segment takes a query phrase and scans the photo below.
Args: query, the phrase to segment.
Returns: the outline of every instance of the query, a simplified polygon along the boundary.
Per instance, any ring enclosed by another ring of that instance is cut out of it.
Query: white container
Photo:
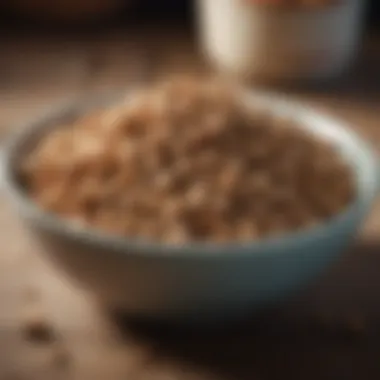
[[[201,43],[206,56],[218,70],[246,79],[254,79],[274,81],[301,81],[329,79],[342,74],[350,65],[355,57],[362,29],[364,0],[343,0],[338,4],[322,7],[305,9],[264,5],[255,0],[198,0],[198,11]]]

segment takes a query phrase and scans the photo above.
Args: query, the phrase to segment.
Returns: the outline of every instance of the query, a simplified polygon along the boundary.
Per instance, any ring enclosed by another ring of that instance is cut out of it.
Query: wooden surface
[[[1,196],[0,220],[1,234],[0,281],[0,379],[129,379],[133,380],[248,379],[343,379],[374,380],[380,378],[380,245],[378,241],[380,217],[375,210],[359,242],[332,271],[306,292],[277,311],[254,319],[247,316],[247,321],[236,326],[226,326],[216,331],[189,331],[158,326],[144,326],[110,317],[45,261],[38,250],[33,247],[19,224],[16,213],[10,209],[5,198]],[[0,79],[0,107],[2,135],[64,101],[72,101],[95,92],[123,90],[142,82],[149,82],[169,73],[181,71],[193,73],[206,71],[192,40],[185,32],[168,29],[132,29],[103,31],[93,35],[51,35],[44,33],[35,34],[27,32],[4,36],[1,42]],[[380,45],[373,37],[365,46],[358,69],[339,88],[291,94],[315,106],[344,118],[367,138],[380,142],[378,111],[380,104],[380,74],[376,71],[380,62]],[[27,340],[22,332],[26,313],[34,307],[42,311],[59,335],[58,341],[53,344],[39,344]]]

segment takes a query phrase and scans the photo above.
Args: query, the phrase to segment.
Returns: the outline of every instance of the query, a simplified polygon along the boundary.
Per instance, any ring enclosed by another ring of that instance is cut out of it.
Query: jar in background
[[[245,80],[294,83],[332,79],[344,73],[349,68],[356,54],[364,19],[363,10],[365,0],[339,0],[326,5],[305,7],[299,6],[266,5],[256,0],[198,0],[198,13],[201,44],[207,59],[214,65],[217,70]]]

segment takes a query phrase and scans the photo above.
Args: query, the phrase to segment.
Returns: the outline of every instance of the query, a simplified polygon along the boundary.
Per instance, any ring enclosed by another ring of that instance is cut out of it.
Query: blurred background
[[[196,2],[188,0],[85,0],[81,1],[69,0],[3,0],[0,5],[1,28],[0,95],[4,102],[3,131],[11,124],[22,121],[22,114],[13,111],[14,107],[22,107],[24,116],[29,110],[38,112],[38,103],[46,105],[46,98],[51,102],[93,91],[100,91],[143,82],[175,72],[198,73],[218,69],[228,61],[238,64],[237,52],[227,50],[230,43],[214,43],[213,33],[223,39],[224,25],[236,29],[233,20],[223,19],[223,14],[211,11],[219,19],[218,27],[211,29],[212,16],[206,16],[207,10],[196,12]],[[333,16],[326,11],[325,21],[315,21],[309,32],[317,36],[320,30],[322,40],[329,40],[323,34],[338,35],[330,44],[337,44],[336,54],[346,61],[352,60],[347,55],[353,53],[355,65],[368,60],[363,54],[358,54],[356,44],[361,49],[371,50],[371,62],[377,60],[373,40],[380,23],[379,3],[375,1],[348,0],[347,4],[357,4],[365,9],[357,16],[348,15],[349,9]],[[260,32],[260,41],[268,46],[276,44],[286,52],[288,45],[271,36],[263,28]],[[237,46],[244,50],[244,41],[250,47],[249,36],[236,35],[232,32],[224,32],[238,40]],[[220,46],[225,47],[222,56],[216,58],[212,56]],[[260,58],[263,52],[253,50],[248,54]],[[353,85],[359,88],[369,81],[372,86],[374,79]],[[302,43],[313,46],[313,42],[304,37]],[[287,69],[298,70],[298,66],[293,63]],[[281,68],[271,67],[281,76]],[[262,74],[262,67],[255,68],[258,74]],[[365,38],[360,34],[364,23]],[[266,24],[277,24],[274,18]],[[309,63],[311,77],[314,69]],[[319,50],[327,48],[323,42]],[[275,34],[281,35],[281,26]],[[302,60],[293,54],[293,60]],[[240,69],[244,68],[244,62],[240,62]],[[293,73],[291,79],[296,79],[297,75]],[[325,59],[326,65],[330,64],[329,59]],[[368,73],[367,68],[360,73]]]
[[[81,2],[59,0],[53,3],[46,0],[3,0],[1,5],[2,9],[2,26],[7,19],[10,24],[16,21],[22,22],[19,19],[24,16],[23,22],[33,20],[39,22],[51,22],[54,24],[58,19],[63,20],[77,19],[81,23],[86,17],[88,22],[91,18],[104,21],[104,17],[106,13],[122,18],[129,21],[138,17],[144,19],[150,19],[165,18],[173,21],[177,20],[191,20],[192,16],[193,0],[162,0],[158,1],[148,0],[85,0]],[[380,6],[376,0],[369,0],[367,10],[367,18],[372,25],[376,25],[380,15]],[[129,8],[133,8],[132,15]]]
[[[80,2],[59,0],[53,4],[46,0],[3,0],[1,6],[2,25],[17,22],[21,23],[28,21],[29,23],[33,20],[38,23],[42,22],[55,24],[57,20],[71,20],[76,19],[80,23],[87,18],[87,22],[96,19],[99,27],[98,22],[103,21],[107,13],[117,19],[122,18],[130,22],[131,18],[148,19],[166,18],[172,21],[178,20],[191,22],[192,16],[193,0],[162,0],[158,1],[148,0],[97,0],[93,1],[87,0]],[[380,6],[376,0],[369,0],[367,8],[367,19],[371,25],[376,25],[380,15]],[[133,8],[132,14],[129,10]]]
[[[235,12],[226,12],[213,23],[209,22],[222,8],[217,4],[233,4],[233,0],[204,0],[204,14],[197,13],[192,0],[1,0],[0,8],[0,139],[32,119],[64,102],[73,102],[97,93],[125,91],[132,86],[150,83],[176,73],[202,74],[220,72],[237,74],[237,79],[251,86],[259,85],[258,77],[275,61],[284,62],[282,66],[271,66],[278,80],[268,86],[346,119],[365,137],[380,144],[379,114],[380,100],[380,5],[379,0],[345,0],[346,8],[329,8],[317,18],[311,10],[293,20],[311,39],[303,38],[299,31],[293,40],[302,41],[304,50],[312,50],[317,40],[321,47],[315,54],[325,53],[330,41],[335,41],[329,54],[316,55],[302,63],[299,55],[288,54],[292,40],[280,39],[284,24],[284,16],[256,14],[261,22],[260,35],[245,36],[230,17]],[[377,210],[365,231],[363,241],[345,261],[308,293],[286,307],[284,312],[293,328],[269,339],[265,334],[279,325],[277,317],[266,328],[263,336],[245,326],[237,332],[179,338],[162,330],[156,335],[127,332],[123,345],[115,343],[115,330],[73,285],[67,283],[39,258],[39,252],[28,244],[25,234],[1,196],[0,227],[1,234],[0,280],[0,379],[81,379],[179,380],[226,379],[311,379],[378,380],[380,376],[379,352],[380,280],[376,269],[380,267],[378,235],[380,220]],[[38,297],[54,325],[58,327],[76,363],[72,374],[67,371],[66,358],[52,356],[51,349],[24,342],[18,330],[29,284],[38,287]],[[335,331],[322,334],[318,331],[302,328],[321,314],[329,322],[350,319],[350,332],[363,331],[365,323],[371,326],[368,340],[347,339],[347,334],[336,336]],[[282,80],[286,77],[288,84],[299,79],[303,67],[303,80],[327,76],[318,86],[282,87]],[[265,61],[258,46],[272,46],[271,54],[284,54],[290,61],[273,58]],[[339,62],[334,73],[339,79],[331,76],[329,71],[336,57]],[[248,62],[238,51],[250,51]],[[364,6],[363,12],[356,11],[351,5]],[[253,77],[248,79],[247,66]],[[269,36],[268,30],[276,30]]]

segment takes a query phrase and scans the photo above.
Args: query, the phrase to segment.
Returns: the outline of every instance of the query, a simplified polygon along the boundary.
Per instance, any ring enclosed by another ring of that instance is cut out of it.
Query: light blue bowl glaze
[[[376,199],[378,174],[377,159],[371,148],[342,122],[316,112],[300,104],[296,104],[278,96],[242,91],[241,98],[249,107],[253,105],[285,117],[295,117],[302,126],[309,129],[321,137],[334,143],[351,166],[354,173],[357,186],[357,199],[349,208],[329,222],[311,229],[281,237],[244,244],[231,243],[222,245],[207,243],[196,243],[178,247],[111,236],[90,230],[80,230],[53,215],[46,213],[30,200],[15,178],[15,168],[20,157],[36,143],[42,134],[101,104],[108,104],[104,100],[70,106],[31,125],[12,139],[6,147],[4,165],[4,177],[8,192],[35,237],[46,247],[45,251],[63,272],[106,304],[140,317],[157,318],[172,316],[183,316],[195,318],[236,316],[251,310],[255,310],[291,295],[308,284],[339,258],[346,247],[351,243]]]

